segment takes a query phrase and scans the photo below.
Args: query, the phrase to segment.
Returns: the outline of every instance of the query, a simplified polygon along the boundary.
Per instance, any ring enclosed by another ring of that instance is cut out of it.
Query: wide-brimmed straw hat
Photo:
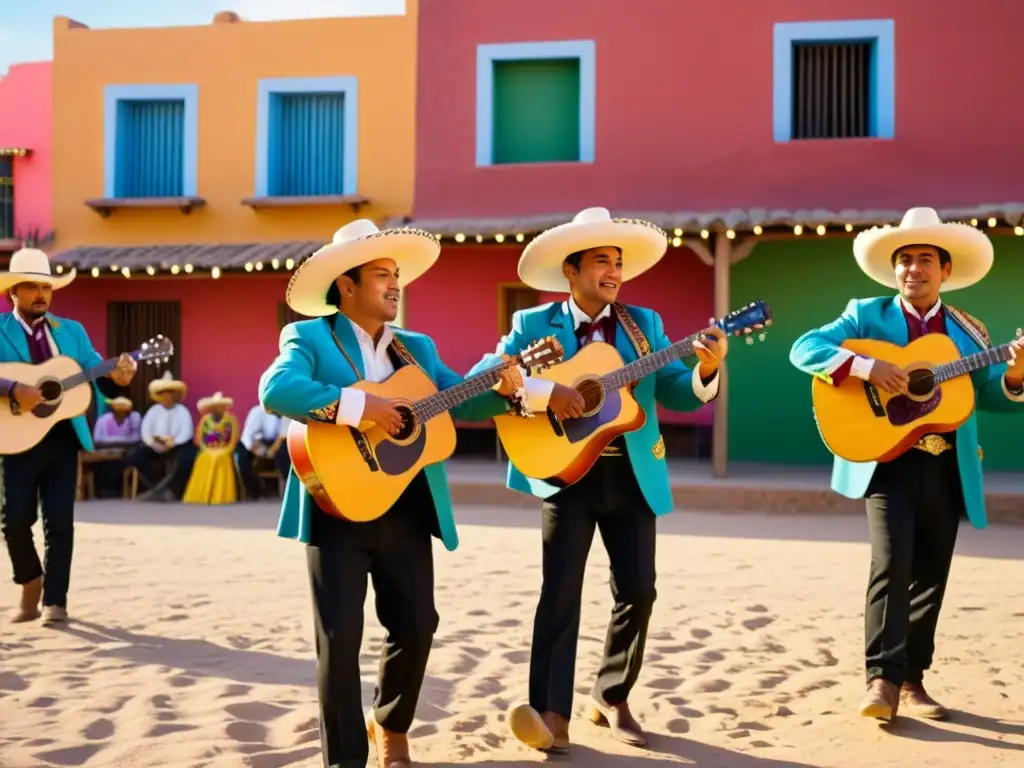
[[[55,290],[65,287],[75,279],[77,271],[73,268],[66,274],[54,275],[51,270],[50,260],[46,253],[41,250],[33,248],[22,248],[11,255],[7,272],[0,272],[0,291],[6,291],[19,283],[39,283],[49,285]]]
[[[153,398],[164,392],[173,391],[179,392],[181,397],[184,398],[187,392],[187,387],[184,382],[173,378],[169,370],[164,373],[162,377],[154,380],[149,383],[148,388],[150,397]]]
[[[668,248],[668,239],[665,231],[653,223],[639,219],[613,218],[605,207],[592,207],[579,212],[571,222],[546,230],[527,245],[519,261],[518,273],[522,281],[536,290],[550,292],[569,292],[569,283],[563,272],[564,259],[570,254],[596,247],[611,246],[619,248],[622,253],[622,282],[633,279],[658,263]]]
[[[233,398],[225,397],[222,393],[218,391],[211,396],[199,399],[197,402],[197,411],[204,412],[217,407],[222,407],[226,409],[231,409],[234,404]]]
[[[432,267],[440,253],[440,244],[434,235],[421,229],[404,227],[381,230],[369,219],[358,219],[337,230],[331,243],[325,245],[300,264],[291,277],[286,292],[286,303],[298,314],[314,317],[334,314],[338,308],[326,302],[327,293],[333,283],[344,273],[354,268],[378,259],[389,258],[395,261],[399,271],[399,284],[404,287],[419,277]]]
[[[122,396],[107,400],[107,405],[110,409],[114,410],[129,411],[133,410],[134,406],[132,402],[129,398]]]
[[[927,207],[917,207],[907,211],[898,227],[875,227],[858,234],[853,243],[853,252],[858,265],[871,279],[890,288],[898,288],[893,261],[894,254],[903,247],[914,245],[931,245],[947,251],[951,255],[952,267],[950,277],[943,283],[941,291],[950,291],[965,288],[977,283],[987,274],[993,265],[994,253],[992,242],[985,233],[971,225],[942,221],[935,210]]]

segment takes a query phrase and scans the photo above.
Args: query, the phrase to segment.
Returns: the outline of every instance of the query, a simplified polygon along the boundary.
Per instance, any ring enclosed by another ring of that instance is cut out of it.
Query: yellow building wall
[[[330,239],[336,229],[356,217],[383,219],[412,213],[415,168],[417,1],[408,0],[406,16],[341,18],[266,22],[231,22],[232,14],[218,14],[216,22],[205,26],[145,29],[91,29],[61,16],[54,20],[53,123],[55,251],[86,245],[116,245],[277,241]],[[265,78],[301,78],[352,76],[358,77],[358,193],[371,202],[356,213],[342,206],[252,210],[239,201],[254,195],[258,80]],[[198,84],[198,194],[207,204],[185,215],[176,209],[119,209],[105,219],[84,204],[85,200],[104,197],[104,94],[106,85]]]

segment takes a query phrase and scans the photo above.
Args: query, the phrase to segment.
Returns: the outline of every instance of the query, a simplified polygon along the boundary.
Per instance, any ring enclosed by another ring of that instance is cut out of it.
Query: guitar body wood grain
[[[571,485],[584,476],[612,440],[619,436],[643,427],[647,416],[633,396],[630,387],[605,393],[603,400],[591,403],[592,397],[586,397],[588,412],[584,417],[559,423],[549,412],[535,414],[533,418],[523,418],[516,415],[503,415],[494,418],[498,434],[511,463],[525,475],[561,487]],[[577,388],[586,394],[594,390],[591,381],[624,366],[624,361],[614,346],[601,342],[592,342],[581,349],[569,359],[533,377]]]
[[[287,445],[296,475],[324,511],[334,516],[354,522],[367,522],[381,517],[392,507],[419,471],[425,467],[448,459],[456,448],[456,432],[450,413],[444,412],[423,423],[408,421],[402,434],[392,437],[370,422],[364,422],[358,431],[364,439],[358,439],[351,427],[311,421],[305,424],[292,421],[288,432]],[[400,368],[382,383],[359,381],[353,388],[408,404],[437,393],[433,383],[419,367],[408,365]]]
[[[970,376],[964,375],[944,382],[929,391],[921,391],[920,383],[929,380],[926,374],[917,373],[932,367],[953,362],[962,357],[953,340],[942,334],[928,334],[903,347],[880,340],[848,340],[841,347],[862,356],[887,361],[903,369],[912,377],[911,396],[889,394],[858,378],[848,377],[838,387],[816,378],[812,384],[812,400],[819,431],[825,444],[834,455],[853,462],[890,461],[905,452],[924,434],[953,432],[969,419],[975,407],[975,392]]]
[[[61,392],[54,400],[41,402],[32,412],[13,415],[6,398],[0,398],[0,455],[10,455],[22,453],[39,443],[57,422],[85,414],[92,402],[92,387],[86,385],[74,387],[66,391],[60,389],[59,381],[82,373],[82,368],[75,360],[66,356],[57,356],[41,364],[15,363],[0,363],[0,377],[41,389],[45,395]]]

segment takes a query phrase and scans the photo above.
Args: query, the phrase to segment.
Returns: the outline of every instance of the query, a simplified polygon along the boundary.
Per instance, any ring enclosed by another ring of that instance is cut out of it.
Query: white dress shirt
[[[55,357],[61,354],[52,336],[49,325],[44,316],[30,323],[14,308],[13,313],[18,322],[29,335],[35,335],[44,334],[51,350],[51,354]]]
[[[534,385],[528,389],[529,405],[534,412],[546,410],[550,395],[554,388],[554,382],[535,379],[526,379]],[[719,387],[720,378],[717,371],[709,384],[705,385],[702,380],[699,371],[699,366],[694,366],[692,380],[693,391],[702,403],[708,403],[717,396]],[[571,315],[574,321],[574,332],[583,323],[596,322],[611,315],[612,310],[611,305],[606,305],[596,318],[591,318],[579,308],[574,299],[570,296],[563,306]],[[602,331],[597,328],[589,341],[606,341]],[[497,352],[501,352],[500,344]]]
[[[255,444],[260,443],[273,443],[279,435],[286,433],[289,424],[289,420],[278,415],[269,413],[260,405],[256,405],[249,411],[244,424],[240,441],[251,453]]]
[[[352,327],[359,345],[366,381],[381,382],[395,371],[388,353],[388,348],[394,337],[391,327],[385,325],[380,340],[375,344],[369,333],[346,317]],[[362,390],[342,387],[336,423],[357,427],[361,421],[365,405],[365,394]],[[528,398],[532,398],[532,392],[545,382],[532,381],[524,375],[524,383]],[[500,381],[494,388],[495,390],[500,386]]]
[[[154,439],[159,436],[169,437],[173,438],[174,448],[194,439],[194,426],[191,414],[187,407],[179,403],[167,408],[160,404],[155,404],[148,410],[143,418],[141,428],[141,435],[143,442],[158,453],[168,450],[161,444]]]

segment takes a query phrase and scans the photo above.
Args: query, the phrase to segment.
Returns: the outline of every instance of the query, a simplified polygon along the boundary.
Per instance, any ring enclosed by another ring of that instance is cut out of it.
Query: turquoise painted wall
[[[732,268],[731,307],[759,299],[769,302],[774,315],[773,326],[764,343],[748,346],[734,343],[729,360],[730,381],[729,456],[731,461],[797,464],[829,464],[832,458],[820,440],[812,415],[810,397],[810,377],[794,369],[788,362],[789,347],[802,332],[837,318],[850,298],[884,295],[894,293],[864,276],[852,257],[852,240],[805,236],[797,240],[760,242],[749,257]],[[997,344],[1009,340],[1018,327],[1024,326],[1024,302],[1020,289],[1024,284],[1024,237],[995,237],[996,264],[985,280],[975,287],[946,295],[943,299],[983,320]],[[1024,470],[1024,406],[1019,416],[980,415],[980,440],[984,453],[984,467],[989,470]]]

